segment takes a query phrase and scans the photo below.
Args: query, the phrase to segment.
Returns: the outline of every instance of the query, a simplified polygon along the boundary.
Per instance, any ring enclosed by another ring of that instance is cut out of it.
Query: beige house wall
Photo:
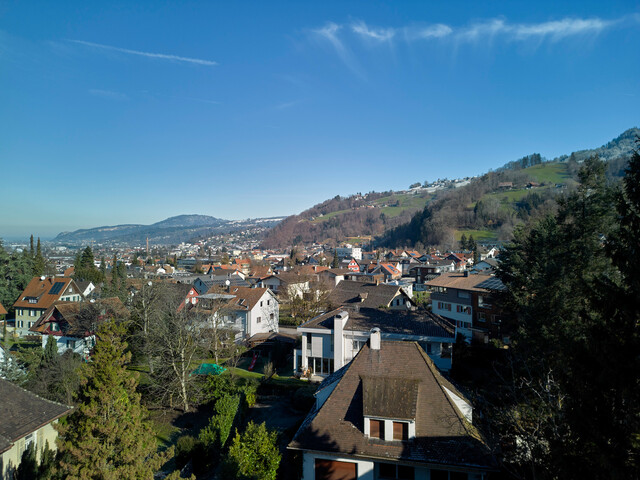
[[[13,470],[19,465],[24,451],[30,442],[34,440],[36,449],[38,461],[40,460],[41,453],[47,441],[51,450],[56,451],[57,449],[56,441],[58,434],[53,426],[57,420],[42,427],[31,434],[19,439],[13,444],[12,448],[2,453],[0,463],[0,478],[3,480],[13,480]]]

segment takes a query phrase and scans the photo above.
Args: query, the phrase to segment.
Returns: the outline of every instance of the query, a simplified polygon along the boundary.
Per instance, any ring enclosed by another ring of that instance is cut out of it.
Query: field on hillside
[[[369,204],[375,206],[373,210],[377,215],[384,214],[388,218],[396,217],[406,210],[411,209],[417,210],[423,208],[431,197],[431,195],[419,196],[421,195],[398,193],[379,198]],[[336,217],[352,211],[350,208],[329,213],[325,215],[314,218],[310,223],[320,223],[325,222],[334,217]],[[361,207],[357,210],[366,210],[368,207]]]
[[[571,178],[567,170],[567,163],[546,163],[527,168],[524,171],[540,183],[563,183]]]

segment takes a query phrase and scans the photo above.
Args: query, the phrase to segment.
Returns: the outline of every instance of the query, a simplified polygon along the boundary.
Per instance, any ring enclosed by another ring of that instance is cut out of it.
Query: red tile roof
[[[82,295],[79,289],[72,278],[66,277],[34,277],[32,279],[13,306],[17,308],[47,309],[64,294],[75,293]],[[73,288],[73,292],[69,291],[69,287]]]

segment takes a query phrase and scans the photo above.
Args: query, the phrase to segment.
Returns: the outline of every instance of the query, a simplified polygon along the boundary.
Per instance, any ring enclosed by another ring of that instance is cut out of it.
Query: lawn
[[[472,235],[476,242],[488,242],[495,241],[497,238],[496,232],[488,230],[455,230],[455,237],[456,241],[460,241],[463,234],[468,238]]]
[[[567,163],[547,163],[545,164],[536,165],[523,170],[540,183],[551,183],[555,184],[560,183],[564,183],[571,178],[567,171]]]

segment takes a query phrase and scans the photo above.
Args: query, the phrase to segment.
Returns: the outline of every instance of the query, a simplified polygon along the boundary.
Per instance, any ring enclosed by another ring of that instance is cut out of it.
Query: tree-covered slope
[[[377,244],[385,246],[415,246],[428,245],[455,246],[461,235],[466,232],[487,241],[506,241],[511,239],[514,227],[542,213],[556,209],[557,196],[571,190],[577,185],[576,174],[583,160],[596,155],[607,161],[607,174],[610,179],[620,178],[635,146],[633,139],[640,135],[640,129],[634,128],[626,131],[617,138],[597,149],[583,150],[548,161],[536,153],[510,163],[499,169],[472,180],[468,185],[458,189],[441,192],[421,211],[415,214],[409,222],[387,231],[377,238]]]

